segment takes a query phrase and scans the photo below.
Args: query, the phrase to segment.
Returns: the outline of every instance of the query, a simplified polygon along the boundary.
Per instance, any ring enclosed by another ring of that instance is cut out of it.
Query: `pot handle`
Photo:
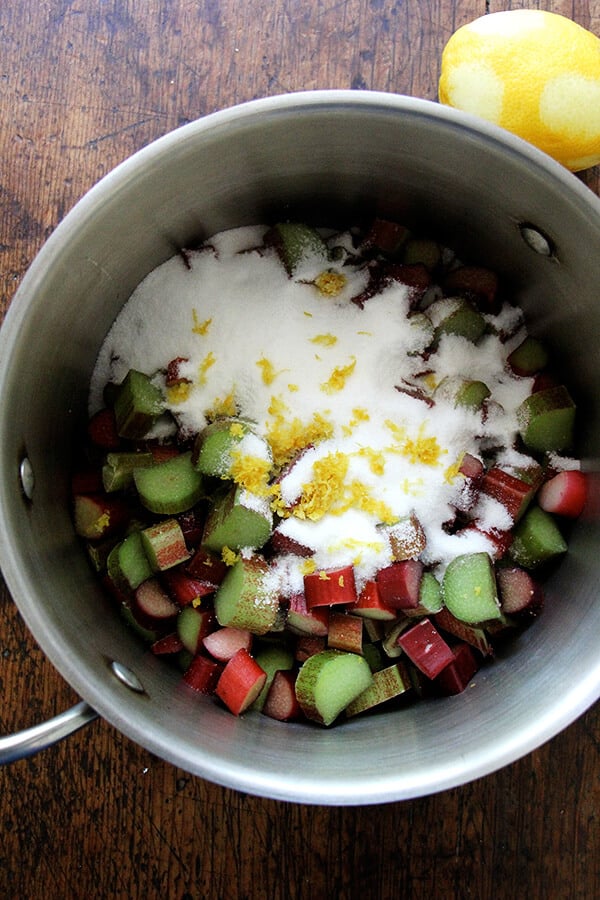
[[[53,745],[92,721],[98,717],[98,713],[84,701],[81,701],[68,710],[40,724],[15,733],[15,734],[0,737],[0,764],[7,764],[30,756]]]

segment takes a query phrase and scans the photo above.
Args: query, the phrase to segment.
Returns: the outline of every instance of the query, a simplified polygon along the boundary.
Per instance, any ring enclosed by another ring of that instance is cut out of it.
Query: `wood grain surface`
[[[548,744],[495,775],[432,797],[377,807],[347,808],[307,807],[259,799],[211,785],[160,761],[100,720],[44,754],[0,770],[0,897],[69,900],[73,898],[246,898],[272,900],[303,898],[592,898],[600,896],[599,772],[600,711],[597,706]],[[484,12],[512,6],[539,7],[566,14],[600,35],[600,0],[503,4],[472,0],[50,0],[4,0],[0,11],[0,299],[4,312],[33,256],[67,211],[99,178],[134,151],[181,124],[233,103],[287,91],[328,87],[394,91],[436,100],[441,50],[454,29]],[[77,699],[37,647],[2,584],[0,592],[0,728],[5,733],[30,725],[66,708]],[[591,189],[599,191],[597,169],[581,176]]]

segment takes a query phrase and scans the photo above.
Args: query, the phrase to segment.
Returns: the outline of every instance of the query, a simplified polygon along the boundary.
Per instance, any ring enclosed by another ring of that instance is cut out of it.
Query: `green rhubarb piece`
[[[145,551],[140,532],[133,532],[121,542],[115,546],[109,555],[107,562],[108,573],[114,583],[134,591],[141,583],[150,578],[153,573]]]
[[[190,509],[204,496],[204,487],[203,478],[192,463],[192,454],[188,451],[146,468],[136,469],[133,474],[136,489],[143,505],[152,512],[162,515],[176,515]]]
[[[446,569],[442,584],[442,595],[446,607],[457,619],[468,624],[479,624],[499,619],[501,615],[492,560],[486,552],[478,552],[461,555],[451,560]]]
[[[330,260],[327,246],[317,231],[305,224],[297,223],[280,223],[275,225],[273,230],[278,240],[277,247],[288,274],[293,275],[298,266],[313,257],[326,263]]]
[[[220,554],[224,546],[234,550],[245,548],[260,548],[267,542],[272,530],[272,514],[268,501],[237,486],[231,489],[227,494],[216,501],[209,513],[206,521],[202,544],[205,549]]]
[[[549,360],[548,354],[545,348],[541,342],[532,336],[527,336],[510,354],[507,359],[508,363],[515,372],[522,376],[532,376],[546,367]]]
[[[572,445],[575,416],[575,404],[563,384],[532,393],[517,409],[517,417],[520,433],[524,442],[530,449],[541,452],[564,450]]]
[[[126,489],[133,483],[134,470],[152,465],[155,460],[151,452],[123,452],[112,452],[107,454],[102,470],[102,478],[104,490],[108,493]]]
[[[182,608],[177,616],[177,633],[185,649],[189,652],[195,655],[198,651],[199,642],[207,632],[207,617],[213,613],[208,613],[206,609],[201,609],[190,605]]]
[[[131,368],[115,394],[114,409],[118,434],[123,438],[135,440],[142,438],[148,433],[156,421],[164,411],[164,403],[159,388],[153,384],[149,376]]]
[[[566,552],[567,545],[552,515],[546,512],[536,505],[528,510],[515,528],[513,540],[509,552],[512,559],[518,564],[526,568],[531,569]]]
[[[367,661],[372,672],[375,672],[387,667],[389,664],[389,659],[385,653],[384,653],[380,643],[374,643],[371,642],[363,644],[363,656]]]
[[[462,337],[473,343],[477,343],[484,333],[487,326],[483,315],[474,308],[468,300],[458,297],[450,306],[448,313],[437,326],[435,332],[435,337],[438,342],[442,335],[454,335]],[[440,303],[447,303],[443,299]]]
[[[455,398],[455,405],[475,411],[479,410],[486,399],[490,397],[491,392],[484,382],[476,380],[465,380],[457,392]]]
[[[443,605],[441,590],[441,586],[436,577],[430,572],[424,572],[421,579],[419,591],[419,607],[427,614],[434,614],[440,611]]]
[[[331,725],[341,712],[371,685],[373,676],[366,660],[357,654],[336,650],[324,650],[308,658],[302,666],[297,677],[295,689],[298,702],[307,718],[326,726]]]
[[[402,254],[402,259],[403,263],[409,265],[422,264],[430,271],[436,268],[441,259],[441,252],[439,244],[431,239],[413,238],[408,240],[404,246]]]
[[[279,608],[279,595],[275,587],[268,583],[269,566],[261,556],[242,557],[229,569],[215,595],[214,602],[215,614],[220,625],[245,629],[257,635],[265,634],[272,629],[277,619]]]
[[[230,478],[232,458],[232,452],[249,430],[248,423],[241,419],[233,417],[228,417],[214,421],[207,426],[197,435],[194,445],[192,458],[196,469],[204,475],[225,478]]]
[[[255,655],[255,659],[258,664],[266,674],[267,678],[261,692],[253,703],[250,708],[260,711],[262,710],[270,687],[276,672],[283,670],[292,670],[294,663],[294,655],[289,648],[280,644],[273,644],[259,650]]]
[[[394,664],[373,673],[372,682],[361,694],[346,707],[346,716],[351,717],[357,715],[382,704],[401,695],[412,688],[412,684],[405,668],[400,664]]]
[[[144,529],[140,533],[143,547],[153,572],[164,571],[186,561],[190,556],[180,524],[176,519],[170,518],[161,521]]]

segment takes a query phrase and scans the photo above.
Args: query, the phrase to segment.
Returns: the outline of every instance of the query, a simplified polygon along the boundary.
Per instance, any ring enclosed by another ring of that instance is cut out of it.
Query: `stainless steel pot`
[[[531,751],[573,721],[600,696],[598,524],[593,496],[585,520],[575,527],[568,557],[548,586],[547,610],[463,695],[329,729],[277,723],[257,714],[234,718],[211,701],[186,695],[177,677],[138,643],[103,596],[72,530],[67,488],[74,436],[85,420],[87,384],[97,351],[115,315],[143,276],[185,244],[225,228],[283,217],[307,217],[320,224],[350,223],[375,213],[418,225],[475,259],[496,268],[509,280],[534,332],[544,337],[564,369],[580,408],[581,445],[588,469],[595,469],[600,450],[598,336],[600,332],[600,201],[573,176],[525,143],[485,123],[432,103],[388,94],[323,91],[264,99],[214,114],[165,136],[118,167],[86,195],[55,231],[30,268],[10,308],[0,338],[0,506],[3,518],[0,561],[7,584],[30,630],[52,662],[84,700],[58,722],[58,737],[98,714],[153,753],[201,777],[254,794],[306,803],[341,804],[377,803],[433,793],[485,775]],[[5,739],[0,746],[5,761],[38,749],[45,740],[36,732]]]

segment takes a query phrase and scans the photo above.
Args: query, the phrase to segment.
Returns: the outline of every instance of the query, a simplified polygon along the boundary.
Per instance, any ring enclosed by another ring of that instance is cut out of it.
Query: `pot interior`
[[[431,793],[491,772],[550,738],[594,701],[600,693],[600,657],[597,648],[600,607],[596,601],[598,524],[595,480],[585,518],[573,528],[569,554],[547,586],[546,612],[458,697],[358,720],[329,730],[303,725],[283,725],[256,714],[236,719],[207,699],[188,695],[177,676],[141,646],[103,594],[74,535],[69,512],[69,476],[75,435],[85,422],[87,386],[99,346],[117,313],[141,278],[179,249],[225,228],[286,218],[342,227],[379,215],[425,230],[456,249],[466,260],[490,265],[504,277],[527,314],[531,332],[546,340],[580,408],[581,453],[590,472],[600,454],[598,335],[600,331],[600,203],[575,177],[517,140],[471,118],[427,102],[381,94],[320,92],[254,102],[190,124],[143,150],[104,179],[65,219],[34,262],[14,301],[1,334],[0,373],[0,499],[5,521],[0,560],[9,587],[36,639],[67,680],[105,718],[148,749],[195,774],[252,793],[310,803],[373,803]],[[145,693],[133,693],[110,673],[112,659],[127,665],[141,681]],[[31,501],[23,497],[18,471],[26,456],[36,479]],[[540,230],[551,253],[539,253],[524,240],[523,225]]]

